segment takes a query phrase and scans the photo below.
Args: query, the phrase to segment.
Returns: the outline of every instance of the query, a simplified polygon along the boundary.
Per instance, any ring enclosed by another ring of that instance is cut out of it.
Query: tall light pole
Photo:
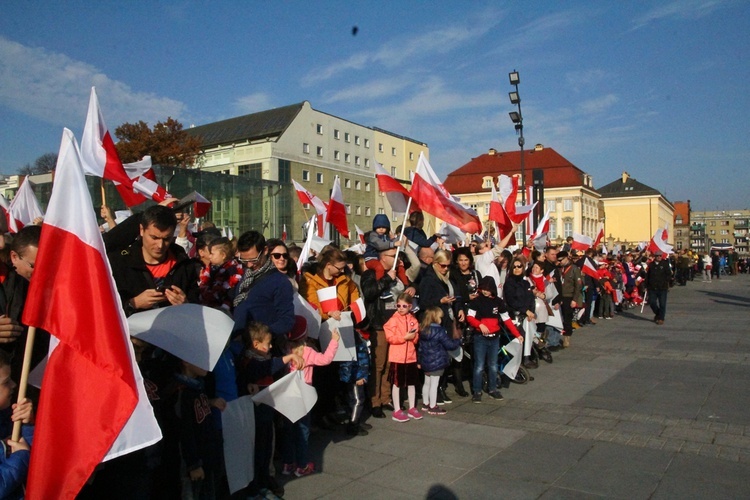
[[[526,204],[525,175],[524,146],[525,142],[523,134],[523,119],[521,109],[521,101],[518,89],[520,81],[519,73],[514,69],[509,75],[510,84],[514,86],[514,91],[509,92],[510,103],[517,105],[517,111],[513,111],[508,114],[515,125],[516,133],[519,135],[518,142],[520,148],[521,158],[520,162],[521,174],[522,206]],[[526,243],[526,221],[524,220],[522,226],[522,235],[523,247]]]

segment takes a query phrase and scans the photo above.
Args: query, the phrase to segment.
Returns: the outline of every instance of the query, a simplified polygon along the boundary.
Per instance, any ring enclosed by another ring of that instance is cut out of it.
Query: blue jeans
[[[666,312],[667,298],[668,290],[656,290],[648,289],[648,301],[650,306],[656,317],[655,320],[664,320]]]
[[[488,337],[481,334],[475,334],[473,339],[474,349],[474,365],[472,387],[473,392],[481,394],[483,386],[483,374],[486,364],[488,368],[488,387],[489,393],[497,389],[498,368],[499,336]]]
[[[285,464],[296,463],[298,467],[305,468],[308,463],[308,444],[310,432],[310,415],[309,413],[293,424],[287,418],[283,418],[283,433],[281,436],[282,444],[282,459]]]

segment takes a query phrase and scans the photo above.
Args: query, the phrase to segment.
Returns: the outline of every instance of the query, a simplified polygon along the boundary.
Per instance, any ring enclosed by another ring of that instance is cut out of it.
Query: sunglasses
[[[410,309],[412,306],[409,304],[398,304],[395,306],[399,309]]]
[[[260,254],[258,257],[251,259],[244,259],[238,256],[237,259],[241,264],[254,264],[260,261]]]
[[[450,268],[450,264],[436,264],[440,267],[444,269],[448,268],[449,266]]]
[[[276,259],[277,260],[284,258],[282,259],[288,259],[288,253],[271,253],[272,258]]]
[[[524,267],[521,265],[513,265],[513,268],[516,269],[521,269]]]

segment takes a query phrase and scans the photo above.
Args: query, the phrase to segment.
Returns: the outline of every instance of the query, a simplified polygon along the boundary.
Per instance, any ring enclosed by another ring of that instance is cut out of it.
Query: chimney
[[[623,170],[622,177],[622,183],[625,184],[630,177],[628,173],[624,171]]]
[[[490,148],[488,154],[491,156],[493,156],[497,154],[497,150],[494,148]]]
[[[534,150],[537,151],[542,151],[544,148],[545,147],[541,144],[536,144]]]

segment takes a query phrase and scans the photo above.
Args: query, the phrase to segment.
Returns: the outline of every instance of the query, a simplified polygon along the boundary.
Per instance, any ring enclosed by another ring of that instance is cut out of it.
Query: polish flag
[[[407,189],[399,182],[387,173],[382,164],[375,161],[376,179],[378,183],[378,187],[380,191],[385,193],[389,203],[392,209],[395,214],[406,214],[409,199],[411,195]],[[412,212],[419,210],[419,208],[413,199],[409,210]]]
[[[355,320],[354,323],[356,324],[362,322],[366,317],[366,310],[363,298],[361,297],[352,303],[350,307],[354,315]]]
[[[423,211],[428,213],[455,226],[468,233],[477,233],[481,231],[482,225],[476,212],[470,208],[463,205],[447,191],[422,153],[421,152],[411,190],[411,196]]]
[[[593,248],[597,248],[600,243],[602,243],[604,236],[604,227],[602,223],[600,223],[598,229],[597,235],[592,246]]]
[[[43,226],[34,276],[29,288],[22,322],[52,333],[52,345],[43,378],[27,484],[26,499],[75,498],[99,463],[151,445],[161,438],[130,343],[128,327],[111,271],[85,179],[81,156],[72,132],[64,129],[52,192]]]
[[[530,240],[533,241],[534,248],[540,251],[543,251],[547,244],[548,240],[548,235],[550,227],[550,223],[549,218],[550,213],[548,209],[543,218],[539,222],[536,229],[532,235],[531,234]]]
[[[599,278],[597,265],[587,255],[582,258],[583,262],[578,264],[581,268],[582,273],[587,275],[594,279],[598,280]]]
[[[536,203],[528,205],[516,205],[518,188],[518,177],[508,177],[507,175],[501,174],[498,178],[498,189],[507,214],[513,222],[520,224],[532,213]]]
[[[527,216],[526,227],[526,235],[529,236],[534,233],[534,210],[533,207]],[[526,197],[526,201],[530,203],[534,201],[534,189],[532,185],[527,185],[526,188],[527,192]],[[532,204],[535,208],[536,203]]]
[[[81,143],[81,154],[84,172],[88,175],[95,176],[114,181],[126,186],[132,186],[132,181],[126,172],[120,159],[110,134],[104,122],[96,94],[95,87],[92,87],[87,117],[84,128]]]
[[[355,229],[358,236],[359,242],[362,244],[366,244],[365,239],[365,235],[363,231],[355,224]]]
[[[16,195],[10,203],[9,208],[9,219],[13,220],[18,230],[27,225],[33,224],[34,219],[45,216],[41,206],[35,195],[27,176],[21,184]]]
[[[283,228],[281,237],[282,241],[286,241],[287,239],[287,231],[286,226],[287,225],[283,224]]]
[[[309,204],[313,206],[319,215],[324,215],[327,211],[327,207],[323,201],[323,200],[316,196],[311,193],[296,181],[292,180],[295,189],[297,193],[298,197],[303,204]]]
[[[207,214],[213,204],[211,202],[195,190],[193,193],[194,198],[193,207],[193,216],[198,218],[202,217]]]
[[[7,200],[4,196],[0,194],[0,208],[1,208],[7,224],[7,228],[8,232],[13,233],[18,232],[18,227],[15,220],[10,215],[10,205]]]
[[[346,238],[349,238],[349,232],[346,214],[346,207],[344,204],[343,197],[340,185],[340,180],[338,176],[335,176],[330,199],[328,206],[328,212],[326,218],[326,222],[331,224],[340,234]]]
[[[332,286],[330,287],[324,288],[317,291],[318,300],[320,304],[320,311],[326,314],[333,311],[341,310],[339,303],[336,286]]]
[[[655,253],[656,251],[660,251],[666,255],[673,253],[673,246],[667,243],[667,227],[662,229],[657,229],[654,235],[651,239],[649,243],[647,248],[651,253]]]
[[[152,168],[151,156],[145,156],[141,161],[126,164],[122,165],[132,182],[131,186],[122,185],[115,181],[115,185],[122,199],[129,208],[150,199],[159,203],[170,197],[164,188],[157,183],[155,173]]]
[[[325,214],[317,214],[315,217],[316,234],[318,238],[323,238],[325,234],[326,225],[325,220]]]
[[[502,240],[511,230],[512,232],[513,225],[498,197],[494,184],[491,187],[491,196],[489,220],[496,222],[499,233],[498,237],[498,241]],[[516,243],[515,235],[509,240],[508,245],[515,245]]]
[[[590,237],[573,232],[572,235],[573,241],[569,247],[574,250],[585,251],[592,247],[593,241]]]

